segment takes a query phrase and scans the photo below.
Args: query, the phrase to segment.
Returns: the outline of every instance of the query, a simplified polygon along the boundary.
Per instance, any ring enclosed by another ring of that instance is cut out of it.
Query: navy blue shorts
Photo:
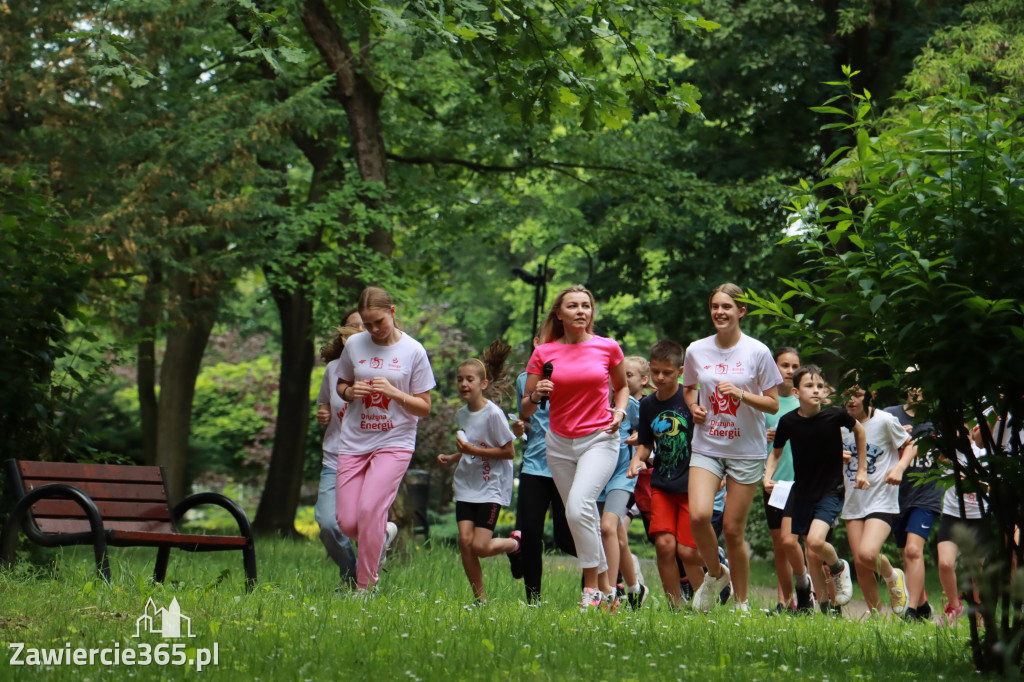
[[[501,508],[501,504],[488,502],[481,503],[456,501],[456,518],[457,522],[466,521],[472,521],[475,527],[488,529],[493,531],[496,525]]]
[[[834,522],[842,510],[844,502],[844,495],[836,493],[827,495],[817,501],[809,501],[789,499],[783,516],[791,518],[791,533],[800,536],[807,536],[813,520],[820,520],[824,522],[831,528]]]
[[[931,530],[939,514],[932,510],[918,507],[913,507],[901,512],[892,529],[897,547],[901,549],[905,547],[908,533],[913,533],[926,540],[930,537]]]

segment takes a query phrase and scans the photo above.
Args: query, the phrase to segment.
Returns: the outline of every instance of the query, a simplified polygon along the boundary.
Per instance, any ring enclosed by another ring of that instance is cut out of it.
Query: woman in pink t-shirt
[[[368,590],[376,584],[383,546],[394,538],[387,535],[388,513],[413,454],[418,419],[429,416],[431,408],[430,392],[435,383],[427,355],[421,344],[395,327],[395,308],[388,293],[381,288],[369,287],[359,297],[358,309],[365,331],[349,337],[336,368],[338,395],[349,404],[343,416],[337,462],[336,511],[341,532],[357,541],[356,585],[359,590]]]
[[[573,286],[562,291],[556,298],[542,328],[541,337],[546,342],[536,347],[527,366],[528,375],[522,402],[522,417],[530,417],[542,400],[550,398],[550,426],[545,440],[549,468],[566,510],[566,518],[574,540],[583,576],[581,611],[615,607],[614,595],[603,595],[598,586],[598,575],[608,570],[601,539],[600,522],[596,500],[613,474],[618,459],[619,445],[618,430],[628,404],[629,394],[623,366],[623,353],[616,341],[593,334],[594,302],[592,294],[582,286]],[[614,391],[614,408],[609,407],[609,377]],[[544,376],[550,362],[550,379]]]

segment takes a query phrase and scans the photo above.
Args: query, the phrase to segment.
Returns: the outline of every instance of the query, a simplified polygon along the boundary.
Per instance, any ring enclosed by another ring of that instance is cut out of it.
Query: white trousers
[[[575,543],[579,564],[582,569],[598,567],[600,573],[608,569],[601,536],[600,518],[596,501],[613,474],[618,461],[619,449],[618,433],[605,433],[599,429],[585,436],[571,439],[560,436],[549,430],[546,435],[547,462],[554,481],[565,507],[566,519]]]

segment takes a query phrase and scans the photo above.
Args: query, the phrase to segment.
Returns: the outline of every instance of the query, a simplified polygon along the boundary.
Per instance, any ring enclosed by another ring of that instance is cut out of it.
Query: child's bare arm
[[[856,476],[855,489],[867,490],[870,485],[867,476],[867,456],[866,433],[860,422],[855,422],[853,431],[858,455],[858,467]]]
[[[635,478],[642,469],[646,468],[646,464],[649,459],[652,450],[647,446],[643,445],[638,445],[635,453],[630,462],[627,472],[627,478]]]
[[[770,494],[773,490],[775,483],[772,478],[778,467],[783,450],[782,448],[773,448],[767,460],[763,481],[764,490]]]
[[[486,447],[474,446],[457,438],[457,446],[460,453],[479,457],[495,459],[514,459],[514,446],[511,440],[503,445],[498,447]]]

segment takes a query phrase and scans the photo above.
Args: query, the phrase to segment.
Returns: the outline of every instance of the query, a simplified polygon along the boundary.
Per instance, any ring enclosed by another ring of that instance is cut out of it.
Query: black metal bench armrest
[[[247,539],[250,545],[253,543],[253,533],[251,524],[247,515],[238,503],[222,494],[213,492],[203,492],[189,496],[176,505],[172,511],[173,522],[177,524],[187,511],[199,506],[207,504],[212,504],[227,510],[238,524],[239,534]]]
[[[107,539],[101,515],[93,500],[83,491],[71,485],[62,483],[42,485],[25,495],[17,502],[4,528],[0,543],[0,561],[9,566],[13,561],[16,554],[18,529],[27,518],[29,507],[40,499],[51,498],[61,498],[70,499],[78,504],[86,514],[90,525],[90,532],[53,535],[41,533],[34,524],[25,523],[25,534],[35,542],[44,546],[55,546],[87,538],[91,539],[95,553],[97,568],[105,580],[109,581],[110,573],[107,555]]]

